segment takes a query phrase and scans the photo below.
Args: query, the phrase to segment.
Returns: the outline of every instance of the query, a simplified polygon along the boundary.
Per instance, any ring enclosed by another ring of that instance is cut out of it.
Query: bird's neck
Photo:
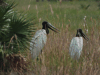
[[[81,37],[81,33],[77,32],[76,37]]]
[[[41,28],[47,31],[46,32],[48,35],[49,33],[49,29],[47,28]]]
[[[80,37],[80,35],[78,34],[76,34],[76,37]]]
[[[79,37],[78,33],[77,35],[76,33],[76,37]]]

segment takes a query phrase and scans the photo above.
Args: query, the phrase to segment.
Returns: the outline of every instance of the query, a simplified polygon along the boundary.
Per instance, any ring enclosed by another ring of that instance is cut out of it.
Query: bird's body
[[[79,59],[82,51],[83,45],[83,38],[81,37],[74,37],[71,41],[70,47],[69,51],[72,58],[75,59],[73,58],[78,59]]]
[[[35,59],[36,57],[38,57],[39,54],[41,53],[42,49],[46,43],[47,40],[47,34],[49,34],[49,29],[53,30],[55,32],[59,31],[53,26],[51,24],[45,21],[42,23],[42,29],[38,30],[33,37],[30,44],[31,56],[32,56],[32,59]],[[48,29],[48,28],[50,28]]]
[[[47,39],[47,35],[45,30],[43,29],[39,30],[35,33],[35,34],[32,39],[32,42],[30,43],[30,47],[32,58],[35,59],[40,53],[42,49],[46,43]]]
[[[77,29],[77,33],[75,38],[74,36],[73,39],[72,39],[70,44],[69,51],[71,58],[78,60],[80,57],[82,51],[83,45],[83,39],[84,37],[87,41],[88,39],[84,33],[83,34],[82,29]],[[82,39],[82,37],[83,37],[83,38]]]

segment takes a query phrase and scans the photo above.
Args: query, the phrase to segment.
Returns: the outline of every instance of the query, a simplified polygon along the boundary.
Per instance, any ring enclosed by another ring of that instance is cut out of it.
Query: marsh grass
[[[30,63],[28,67],[30,71],[28,72],[37,75],[99,75],[100,73],[100,31],[100,12],[98,8],[97,3],[93,1],[89,2],[88,1],[72,2],[62,2],[60,5],[60,2],[36,2],[31,0],[29,1],[25,0],[23,3],[23,0],[20,0],[20,1],[19,5],[13,10],[17,10],[21,12],[27,12],[34,15],[31,16],[36,16],[37,22],[36,24],[37,30],[41,28],[41,22],[45,20],[49,22],[61,31],[58,33],[57,34],[51,31],[50,30],[50,34],[48,36],[47,43],[43,49],[42,52],[43,50],[42,54],[40,54],[38,62],[37,60],[31,60],[29,51],[26,53],[28,61]],[[89,41],[84,40],[84,44],[81,56],[79,60],[77,61],[74,60],[70,58],[69,51],[69,47],[71,40],[76,34],[76,29],[79,29],[77,28],[81,28],[84,32],[89,38]],[[88,28],[89,32],[87,33],[85,32],[84,25],[84,19],[83,21],[84,16],[87,16],[86,21]],[[87,5],[89,4],[91,5],[87,10],[81,9],[80,8],[80,4],[83,3]],[[30,8],[28,8],[28,5],[30,5]],[[26,73],[26,75],[30,75],[28,74]],[[52,13],[53,10],[53,15]],[[37,13],[38,11],[38,15]]]

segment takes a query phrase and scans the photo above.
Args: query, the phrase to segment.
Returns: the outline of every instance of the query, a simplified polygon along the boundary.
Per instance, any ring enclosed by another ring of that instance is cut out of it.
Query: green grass
[[[83,22],[83,17],[86,16],[87,16],[87,24],[90,25],[91,25],[91,22],[89,22],[91,17],[97,21],[98,21],[99,17],[100,18],[99,14],[100,12],[96,2],[82,2],[84,1],[76,2],[63,2],[62,1],[61,6],[59,2],[41,2],[29,1],[31,2],[27,1],[24,1],[24,2],[21,0],[17,7],[16,6],[16,10],[19,10],[21,12],[28,12],[33,15],[34,18],[34,14],[37,18],[37,19],[41,18],[42,19],[40,23],[45,20],[46,20],[52,23],[52,24],[56,23],[56,25],[60,23],[60,24],[59,28],[63,22],[65,24],[69,24],[69,22],[68,20],[72,21],[71,22],[71,26],[72,24],[71,28],[74,28],[76,31],[75,27],[76,27],[82,24]],[[89,6],[88,10],[84,10],[79,7],[81,7],[80,4],[90,4],[90,8]],[[54,14],[51,13],[50,5],[51,5],[53,10]],[[30,5],[29,11],[28,9],[28,5]],[[59,17],[60,18],[57,18],[57,14]],[[37,11],[36,8],[36,4],[37,6]],[[38,16],[37,14],[38,11]]]
[[[71,75],[99,75],[100,73],[100,50],[98,50],[100,45],[100,11],[97,5],[98,3],[94,1],[78,1],[68,2],[66,1],[61,3],[61,4],[58,2],[46,2],[48,1],[41,2],[37,2],[30,0],[31,1],[25,0],[15,0],[18,4],[15,8],[14,10],[21,12],[19,13],[24,12],[27,14],[31,14],[31,18],[33,16],[37,20],[36,27],[38,29],[40,29],[42,25],[40,24],[45,20],[51,23],[53,25],[60,30],[60,33],[57,34],[51,31],[50,30],[50,35],[49,33],[47,42],[46,46],[43,49],[43,53],[39,56],[41,60],[41,61],[32,60],[35,61],[30,65],[30,69],[37,75]],[[76,35],[76,29],[79,29],[77,28],[82,28],[83,30],[89,38],[90,39],[87,44],[87,42],[88,41],[84,40],[84,45],[81,57],[79,61],[72,60],[69,55],[69,47],[71,39]],[[90,32],[86,33],[83,24],[84,26],[84,19],[83,21],[84,16],[87,16],[86,21],[89,31]],[[86,5],[90,4],[90,6],[87,10],[81,9],[81,4],[85,4]],[[53,14],[52,14],[50,6],[51,5],[53,12]],[[30,5],[30,7],[28,10],[28,5]],[[41,21],[38,20],[41,18]],[[37,10],[36,8],[37,5]]]

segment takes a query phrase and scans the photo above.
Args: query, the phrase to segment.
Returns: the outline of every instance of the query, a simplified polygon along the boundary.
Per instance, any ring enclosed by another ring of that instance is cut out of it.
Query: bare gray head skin
[[[77,29],[77,32],[76,37],[82,37],[86,40],[89,40],[89,38],[83,33],[82,29]]]
[[[42,22],[42,29],[45,29],[47,34],[49,34],[49,29],[51,29],[52,31],[54,31],[54,32],[59,32],[59,30],[55,28],[54,26],[49,23],[47,21],[44,21]],[[48,29],[48,28],[50,28]]]

